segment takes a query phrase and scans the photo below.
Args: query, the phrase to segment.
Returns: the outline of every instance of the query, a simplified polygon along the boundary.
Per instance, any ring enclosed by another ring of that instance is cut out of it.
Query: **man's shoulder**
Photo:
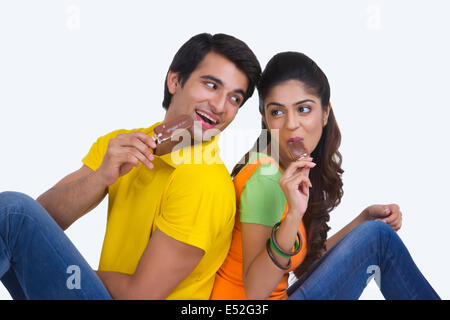
[[[217,162],[219,163],[210,163],[212,164],[202,163],[197,164],[195,163],[182,163],[176,167],[175,172],[180,175],[195,175],[199,178],[211,178],[209,179],[221,178],[221,179],[225,177],[231,181],[230,175],[226,167],[223,163]]]
[[[219,163],[207,164],[203,163],[201,164],[181,164],[177,166],[173,174],[173,179],[181,180],[188,185],[196,185],[213,186],[217,187],[220,186],[234,189],[231,177],[226,167],[223,163]]]

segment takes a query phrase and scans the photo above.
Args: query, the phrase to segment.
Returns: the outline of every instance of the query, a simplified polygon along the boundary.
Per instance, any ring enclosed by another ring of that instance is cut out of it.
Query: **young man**
[[[245,43],[233,37],[222,34],[198,34],[184,44],[175,56],[167,74],[163,107],[167,110],[164,120],[165,124],[180,115],[188,115],[197,122],[189,133],[200,132],[197,143],[161,156],[156,156],[152,152],[156,145],[152,138],[154,129],[160,122],[148,128],[114,131],[98,139],[84,158],[82,167],[59,182],[35,201],[23,194],[11,192],[0,193],[0,277],[14,298],[107,299],[111,297],[115,299],[208,299],[211,291],[216,273],[228,253],[235,214],[235,193],[229,174],[219,157],[218,136],[210,134],[212,128],[216,133],[225,129],[234,118],[239,108],[251,96],[260,73],[260,66],[255,56]],[[94,273],[62,231],[101,202],[107,193],[109,197],[107,228],[98,271]],[[175,161],[180,151],[194,155],[201,154],[200,160],[185,156],[182,161]],[[79,271],[80,283],[75,283],[70,270]],[[210,161],[203,161],[206,153]]]

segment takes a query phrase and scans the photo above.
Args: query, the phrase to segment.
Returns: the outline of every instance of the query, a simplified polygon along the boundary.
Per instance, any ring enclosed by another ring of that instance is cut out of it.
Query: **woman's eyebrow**
[[[297,105],[302,104],[306,102],[310,102],[315,103],[315,101],[310,99],[304,99],[306,100],[302,100],[295,103],[294,105]]]
[[[299,101],[293,104],[293,105],[297,106],[296,105],[302,104],[306,102],[317,103],[313,100],[309,99],[305,99],[300,101]],[[280,107],[284,107],[286,106],[282,104],[277,102],[270,102],[265,106],[267,107],[271,106],[271,105]]]
[[[270,102],[266,105],[266,109],[267,108],[272,105],[280,107],[285,107],[284,105],[276,102]]]

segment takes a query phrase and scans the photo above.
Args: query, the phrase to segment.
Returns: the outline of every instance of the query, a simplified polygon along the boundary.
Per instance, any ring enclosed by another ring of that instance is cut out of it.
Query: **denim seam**
[[[56,254],[57,257],[58,255],[59,260],[65,264],[67,264],[67,262],[65,260],[59,253],[55,248],[52,243],[42,231],[38,228],[37,229],[41,234],[47,243],[53,250]],[[23,218],[27,218],[31,220],[32,222],[36,223],[36,219],[24,213],[24,209],[23,205],[20,207],[21,211],[22,212],[8,212],[7,214],[8,216],[13,215],[19,215],[23,217]],[[85,299],[87,298],[85,293],[82,289],[81,292],[83,296]]]
[[[393,267],[396,265],[395,263],[391,263],[391,269],[398,275],[402,278],[404,285],[403,285],[408,291],[408,293],[412,293],[411,297],[413,298],[417,298],[418,296],[417,292],[414,287],[415,286],[411,287],[409,282],[405,276],[404,278],[404,273],[403,273],[401,268],[397,268]],[[396,256],[389,252],[389,250],[385,250],[385,255],[389,255],[389,259],[385,259],[385,264],[386,262],[387,261],[396,261]],[[390,235],[388,243],[386,246],[390,245],[392,239],[392,235]]]
[[[349,282],[350,280],[354,279],[354,275],[356,272],[356,270],[362,270],[358,268],[353,268],[354,271],[353,272],[349,278],[348,276],[344,283],[340,287],[341,289],[346,286]],[[370,255],[366,258],[364,260],[362,263],[358,263],[359,267],[360,266],[368,263],[366,262],[371,258],[369,257],[373,254],[373,250]],[[335,294],[334,294],[332,299],[335,300],[337,295],[341,292],[339,291]],[[365,288],[367,285],[366,283],[366,285]]]

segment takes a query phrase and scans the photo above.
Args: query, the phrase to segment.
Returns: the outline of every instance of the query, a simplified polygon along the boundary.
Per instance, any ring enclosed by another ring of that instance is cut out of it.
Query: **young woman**
[[[397,204],[369,206],[350,223],[331,238],[327,240],[329,213],[340,203],[343,193],[341,176],[343,172],[341,167],[342,157],[338,150],[341,138],[340,132],[330,104],[330,89],[327,78],[320,68],[307,56],[294,52],[284,52],[274,56],[267,65],[258,87],[263,130],[255,145],[233,170],[238,207],[230,252],[217,275],[210,299],[358,299],[370,279],[374,278],[386,299],[440,299],[418,269],[400,238],[396,233],[401,227],[402,215]],[[302,140],[308,156],[299,160],[292,159],[288,145]],[[299,279],[288,289],[288,277],[291,270]]]

